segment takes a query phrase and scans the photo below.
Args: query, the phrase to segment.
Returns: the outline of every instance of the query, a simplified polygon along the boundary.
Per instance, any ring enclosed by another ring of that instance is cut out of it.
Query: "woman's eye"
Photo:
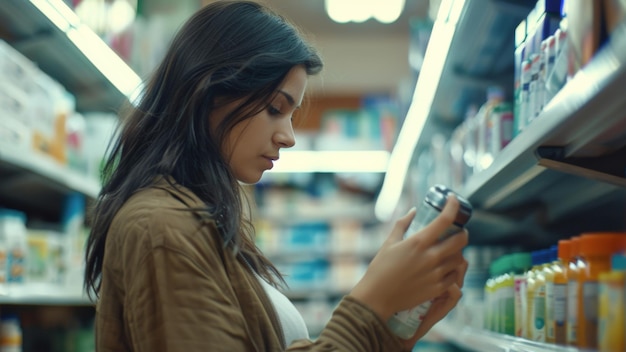
[[[270,105],[268,108],[268,112],[272,115],[280,115],[281,113],[281,111],[273,106]]]

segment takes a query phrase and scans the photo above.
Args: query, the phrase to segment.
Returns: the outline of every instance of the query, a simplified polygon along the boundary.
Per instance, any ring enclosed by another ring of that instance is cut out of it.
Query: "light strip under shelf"
[[[389,152],[380,150],[364,151],[299,151],[281,151],[280,159],[275,163],[274,168],[269,172],[274,173],[301,173],[318,172],[375,173],[383,173],[387,171],[387,167],[390,157]]]
[[[410,106],[389,160],[388,171],[385,176],[381,191],[375,205],[375,213],[377,218],[382,221],[389,221],[399,201],[412,156],[430,113],[431,108],[442,74],[457,24],[465,4],[465,0],[445,0],[441,3],[428,45]]]
[[[141,90],[142,81],[139,76],[95,33],[88,27],[81,23],[79,19],[73,11],[61,0],[31,0],[31,3],[51,21],[56,26],[62,31],[97,69],[124,95],[133,103]]]

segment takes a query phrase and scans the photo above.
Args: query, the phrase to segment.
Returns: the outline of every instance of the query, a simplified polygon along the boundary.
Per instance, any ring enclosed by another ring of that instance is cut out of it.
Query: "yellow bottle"
[[[554,282],[555,272],[553,268],[557,259],[557,253],[558,251],[557,246],[552,246],[547,252],[547,261],[543,266],[543,274],[545,278],[545,312],[546,310],[545,341],[548,343],[555,343],[556,338],[555,333],[555,322],[554,299],[555,295]]]
[[[566,341],[569,346],[577,346],[578,342],[577,338],[578,328],[578,316],[579,308],[578,303],[579,291],[578,274],[581,267],[584,268],[582,260],[579,260],[579,251],[580,237],[573,237],[571,240],[571,259],[568,264],[567,311]]]
[[[624,302],[624,287],[626,280],[626,271],[612,271],[600,274],[599,279],[600,284],[599,289],[598,326],[598,345],[600,352],[607,352],[622,351],[626,350],[624,338]],[[626,259],[623,255],[621,259]]]
[[[535,279],[535,269],[538,262],[537,255],[538,257],[538,251],[536,251],[531,253],[531,267],[526,274],[525,295],[523,304],[525,307],[524,322],[524,326],[523,337],[527,339],[533,339],[533,331],[534,325],[533,320],[534,298],[536,288]]]
[[[569,264],[571,257],[571,240],[560,240],[558,243],[558,261],[553,265],[554,277],[553,283],[554,285],[553,309],[554,315],[555,335],[555,339],[554,343],[560,345],[565,345],[567,342],[566,334],[567,324],[567,302],[568,298],[567,294],[568,276]]]
[[[584,234],[581,238],[579,252],[584,259],[586,264],[584,270],[580,270],[578,276],[578,281],[580,286],[579,291],[581,294],[578,298],[579,302],[578,333],[578,347],[585,349],[598,349],[598,279],[600,274],[611,270],[611,256],[615,253],[621,250],[622,239],[626,237],[626,233],[595,233],[593,234]]]
[[[515,255],[506,255],[503,261],[503,266],[502,270],[504,271],[501,283],[499,296],[500,300],[499,311],[499,317],[501,333],[513,336],[515,335],[515,318],[514,311],[515,305],[514,282],[514,271]]]

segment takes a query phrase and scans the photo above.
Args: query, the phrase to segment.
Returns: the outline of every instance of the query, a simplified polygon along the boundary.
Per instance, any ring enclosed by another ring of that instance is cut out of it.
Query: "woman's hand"
[[[461,253],[468,242],[468,236],[466,230],[443,241],[439,241],[440,234],[453,223],[459,206],[457,199],[452,196],[447,199],[446,205],[439,216],[423,229],[403,241],[403,236],[415,214],[414,209],[397,221],[391,233],[371,263],[363,277],[352,290],[351,295],[369,307],[386,321],[396,312],[412,308],[422,303],[447,293],[448,297],[435,308],[429,319],[433,321],[428,328],[420,329],[416,335],[423,334],[446,314],[459,299],[450,291],[452,286],[461,287],[457,284],[462,282],[467,264]]]

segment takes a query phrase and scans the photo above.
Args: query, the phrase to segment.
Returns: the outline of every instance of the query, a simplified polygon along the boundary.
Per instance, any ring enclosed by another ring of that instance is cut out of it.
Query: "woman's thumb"
[[[414,207],[408,211],[408,213],[401,218],[397,220],[389,236],[385,242],[385,244],[390,243],[395,243],[401,241],[416,213],[416,208]]]

